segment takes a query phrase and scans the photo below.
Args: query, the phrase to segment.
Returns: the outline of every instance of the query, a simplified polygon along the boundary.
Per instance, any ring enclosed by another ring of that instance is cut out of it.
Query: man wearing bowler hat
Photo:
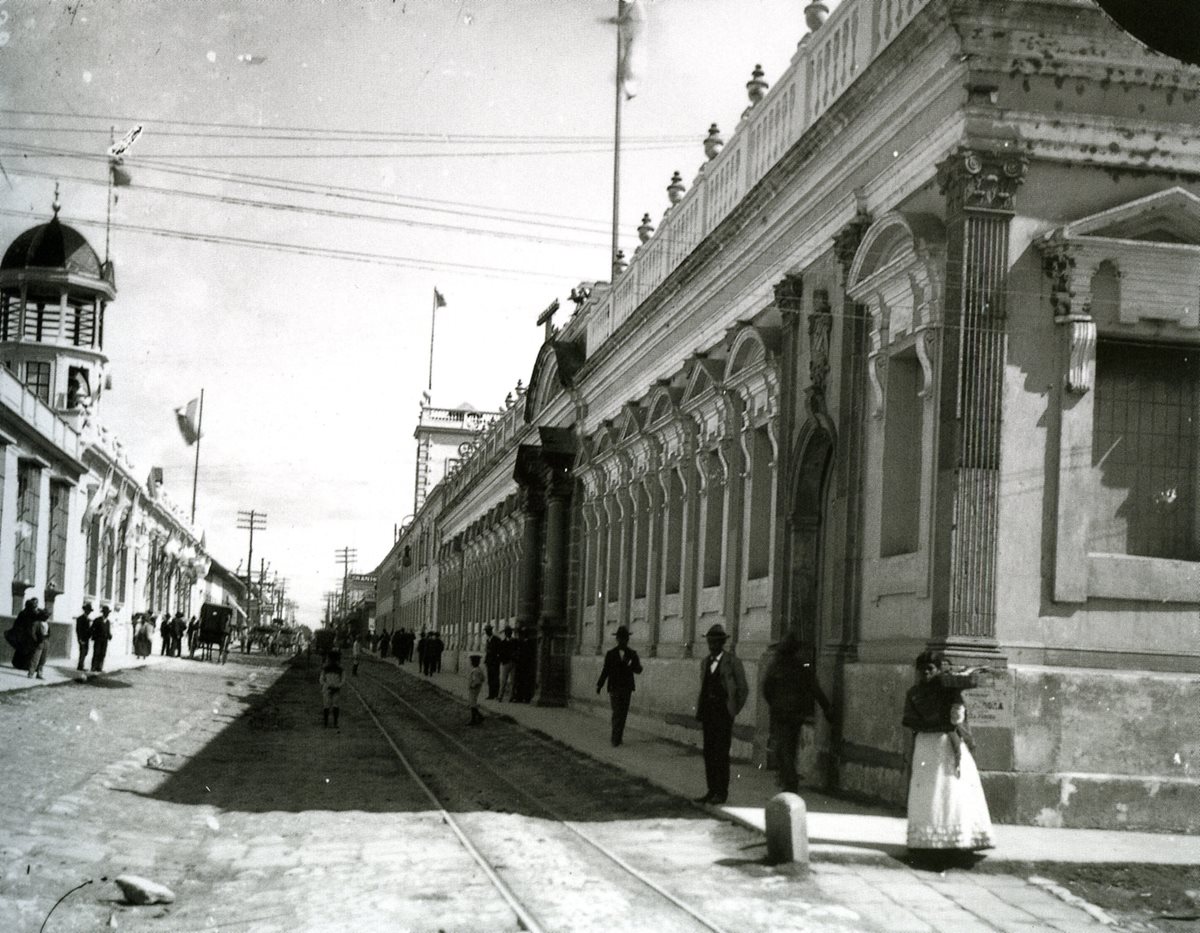
[[[643,671],[636,651],[628,647],[630,634],[627,627],[621,625],[616,631],[617,646],[607,652],[596,689],[598,695],[607,681],[612,713],[611,724],[611,744],[615,747],[621,746],[632,693],[635,689],[635,675]]]
[[[730,776],[730,752],[734,720],[748,698],[748,687],[743,665],[733,654],[725,650],[727,635],[721,624],[714,624],[705,634],[710,654],[701,663],[699,692],[696,715],[702,726],[707,793],[695,801],[699,803],[722,804],[727,801]]]

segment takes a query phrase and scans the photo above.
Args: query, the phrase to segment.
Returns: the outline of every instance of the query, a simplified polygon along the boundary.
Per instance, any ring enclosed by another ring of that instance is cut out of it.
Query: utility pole
[[[248,511],[240,509],[237,514],[237,529],[249,531],[249,549],[246,567],[246,576],[247,598],[248,602],[252,599],[253,589],[252,574],[253,540],[255,530],[265,530],[267,514],[253,509]]]
[[[356,561],[357,555],[356,549],[345,547],[335,551],[335,558],[343,567],[343,583],[341,601],[341,607],[343,614],[348,607],[348,575],[349,567]]]

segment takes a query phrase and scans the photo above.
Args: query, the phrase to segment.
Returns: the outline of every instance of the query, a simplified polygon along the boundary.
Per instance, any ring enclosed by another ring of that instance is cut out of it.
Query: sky
[[[527,383],[543,333],[535,318],[582,281],[607,279],[612,214],[615,0],[56,0],[0,0],[0,242],[49,217],[57,180],[62,220],[80,230],[104,258],[108,145],[138,124],[144,129],[124,158],[132,185],[116,189],[108,244],[119,290],[104,335],[114,386],[100,399],[99,418],[122,440],[141,472],[160,465],[174,501],[190,506],[193,454],[176,431],[173,410],[205,390],[196,520],[215,558],[232,570],[247,559],[247,533],[236,528],[239,509],[266,513],[266,529],[254,535],[254,566],[286,580],[300,623],[316,624],[341,577],[338,549],[356,550],[355,572],[373,571],[393,543],[393,529],[413,512],[414,430],[429,374],[432,290],[446,297],[437,317],[432,378],[433,405],[498,410],[519,380]],[[674,170],[690,184],[704,159],[702,141],[715,121],[728,139],[748,102],[744,85],[760,62],[770,83],[785,71],[805,29],[802,0],[654,0],[648,3],[639,92],[623,109],[619,241],[629,256],[644,212],[660,221]]]

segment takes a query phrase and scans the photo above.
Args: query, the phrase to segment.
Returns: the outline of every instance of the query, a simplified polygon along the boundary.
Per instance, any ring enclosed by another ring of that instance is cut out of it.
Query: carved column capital
[[[961,147],[937,166],[937,177],[940,190],[954,210],[980,210],[1013,213],[1016,191],[1024,181],[1028,166],[1028,159],[1024,154],[1013,152],[997,152]]]
[[[802,311],[803,285],[803,277],[797,274],[787,273],[782,279],[773,286],[774,298],[776,304],[783,315],[798,314]]]

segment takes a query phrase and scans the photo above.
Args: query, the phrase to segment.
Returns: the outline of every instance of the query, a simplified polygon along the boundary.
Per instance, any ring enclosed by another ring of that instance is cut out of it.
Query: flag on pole
[[[434,289],[434,305],[435,309],[441,308],[446,306],[446,302],[444,297],[436,287]]]
[[[626,100],[632,99],[636,95],[638,88],[638,81],[643,72],[645,63],[645,41],[646,13],[642,0],[625,0],[621,5],[621,11],[617,21],[619,32],[619,63],[618,80]]]
[[[175,413],[180,433],[188,446],[195,444],[200,437],[198,420],[200,399],[196,397],[185,405],[175,409]]]

